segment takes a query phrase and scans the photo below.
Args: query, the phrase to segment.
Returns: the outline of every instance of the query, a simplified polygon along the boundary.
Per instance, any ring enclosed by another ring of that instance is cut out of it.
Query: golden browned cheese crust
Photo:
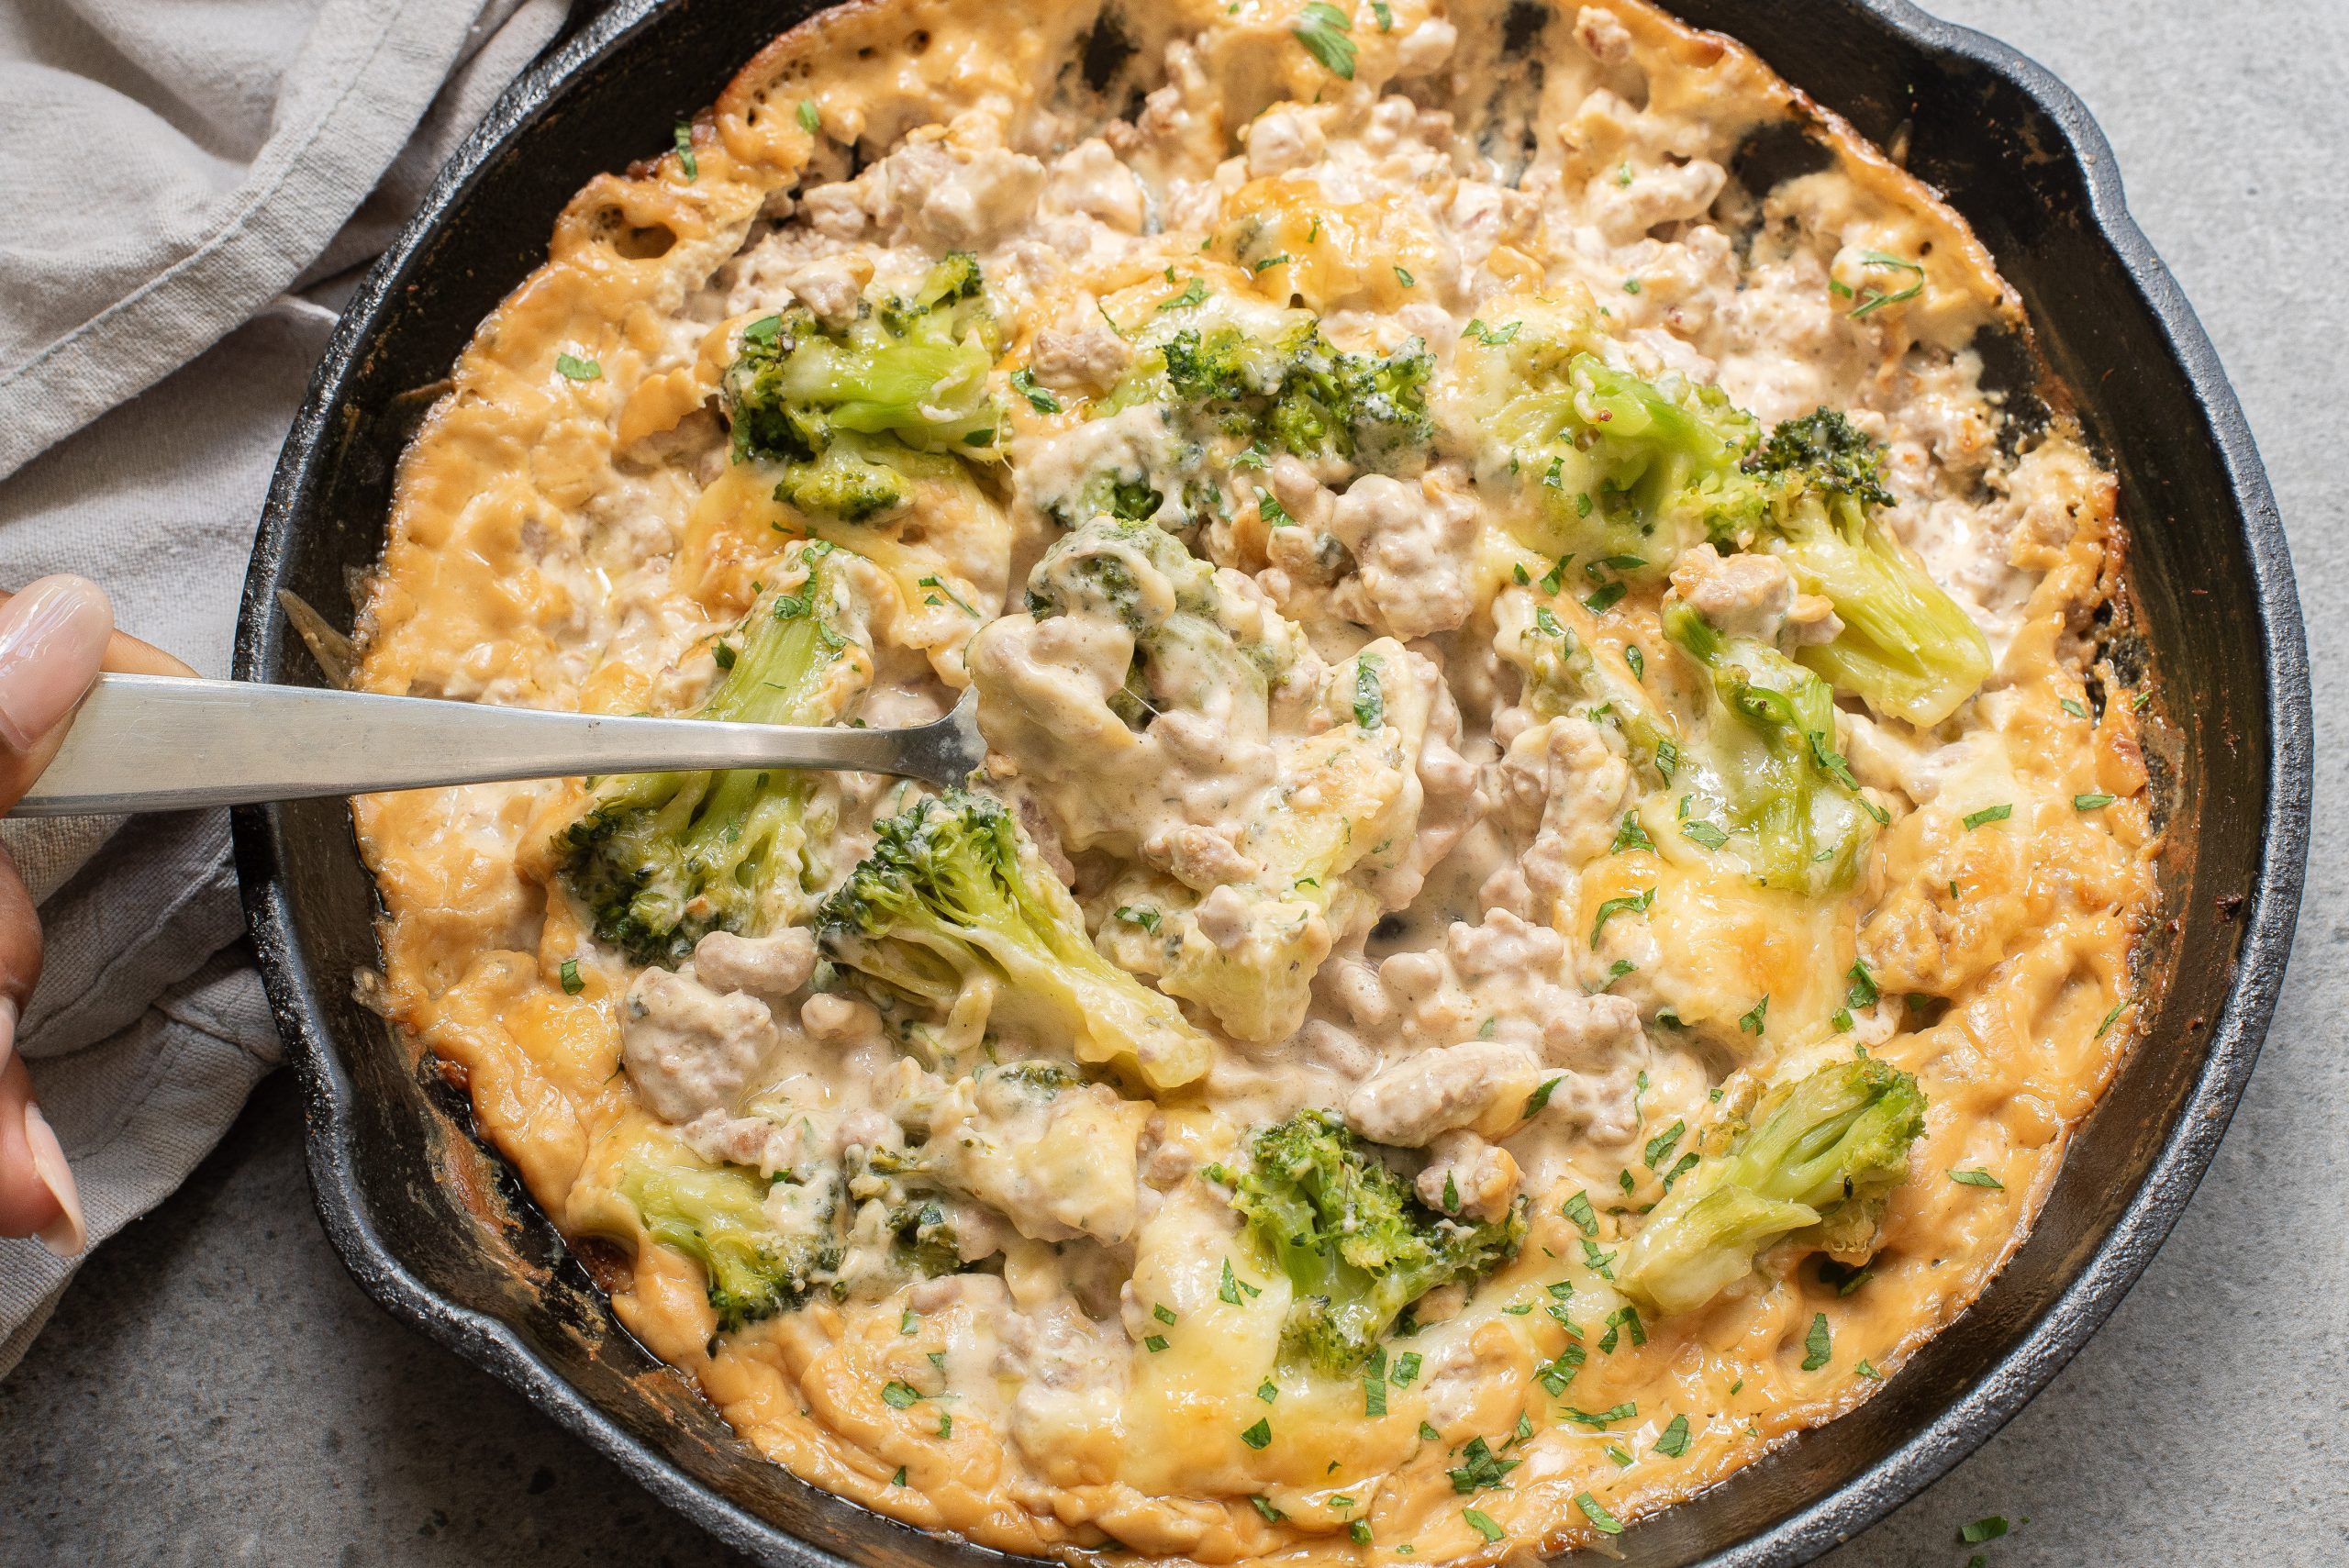
[[[742,258],[772,233],[811,222],[807,194],[925,136],[1060,162],[1097,135],[1152,188],[1152,223],[1049,267],[985,256],[1008,284],[998,382],[1076,317],[1145,317],[1180,269],[1235,295],[1307,306],[1364,340],[1442,280],[1454,334],[1481,302],[1588,291],[1636,351],[1730,386],[1768,423],[1827,401],[1863,411],[1888,452],[1909,546],[1991,627],[1995,665],[1982,695],[1936,730],[1863,719],[1845,749],[1888,819],[1850,895],[1809,902],[1637,851],[1586,860],[1536,920],[1657,975],[1642,1020],[1669,1006],[1687,1031],[1653,1093],[1694,1128],[1767,1066],[1851,1053],[1827,1029],[1856,958],[1890,1000],[1866,1052],[1916,1075],[1931,1107],[1864,1288],[1843,1294],[1794,1267],[1626,1339],[1586,1320],[1570,1396],[1546,1396],[1539,1379],[1576,1340],[1541,1304],[1589,1234],[1560,1207],[1572,1191],[1657,1193],[1637,1146],[1527,1145],[1520,1158],[1563,1184],[1533,1192],[1525,1247],[1456,1317],[1419,1332],[1429,1374],[1388,1386],[1375,1416],[1353,1383],[1282,1389],[1269,1445],[1241,1445],[1277,1316],[1195,1287],[1231,1222],[1197,1179],[1156,1182],[1118,1266],[1186,1303],[1161,1353],[1101,1307],[1117,1365],[1092,1381],[1035,1348],[1065,1289],[1053,1247],[1013,1242],[996,1295],[937,1280],[813,1304],[720,1336],[699,1263],[645,1236],[608,1180],[612,1153],[652,1117],[620,1062],[630,964],[596,942],[549,870],[549,835],[579,804],[580,781],[421,791],[355,801],[361,843],[383,890],[386,1012],[423,1050],[462,1070],[482,1130],[565,1233],[620,1241],[634,1262],[612,1296],[620,1321],[702,1390],[749,1443],[811,1482],[907,1521],[1019,1553],[1122,1546],[1174,1561],[1482,1561],[1593,1542],[1609,1524],[1666,1507],[1865,1399],[1980,1294],[2020,1242],[2131,1037],[2132,948],[2154,909],[2152,830],[2133,707],[2087,639],[2122,585],[2114,484],[2064,424],[2005,448],[1971,348],[1981,331],[2021,329],[2021,307],[1962,219],[1737,45],[1631,0],[1563,7],[1535,42],[1544,71],[1504,52],[1501,5],[1404,0],[1352,14],[1350,81],[1299,45],[1288,0],[1152,5],[1117,24],[1151,107],[1097,97],[1078,70],[1097,6],[1017,0],[871,0],[822,14],[763,51],[692,128],[691,177],[677,153],[589,183],[563,213],[543,264],[483,324],[407,452],[362,628],[367,689],[598,712],[676,711],[710,678],[710,650],[809,526],[726,462],[716,399],[758,289]],[[874,557],[898,592],[884,666],[902,690],[945,697],[967,683],[965,622],[910,587],[935,573],[992,614],[1014,606],[1041,539],[1019,506],[993,490],[907,522],[813,529]],[[1345,201],[1247,151],[1252,125],[1319,99],[1311,138],[1353,147],[1379,133],[1427,138],[1476,189],[1544,193],[1538,216],[1500,202],[1481,228],[1466,206],[1366,182]],[[1146,1144],[1213,1160],[1283,1091],[1239,1075],[1161,1102]],[[1757,126],[1804,123],[1834,152],[1827,167],[1765,192],[1681,187],[1690,170],[1722,170]],[[1557,611],[1601,659],[1669,681],[1657,589]],[[1466,624],[1437,638],[1494,639],[1513,547],[1481,541]],[[1450,1475],[1475,1435],[1520,1462],[1503,1487],[1462,1496]],[[1048,443],[1085,422],[1074,395],[1057,414],[1005,398],[1021,441]],[[1240,570],[1271,571],[1261,518],[1224,541]],[[1490,776],[1492,713],[1469,711],[1461,752]],[[1452,118],[1377,132],[1378,105]],[[1644,914],[1601,920],[1607,903],[1653,890]],[[1736,1023],[1755,995],[1771,1001],[1747,1045]],[[1823,1365],[1806,1345],[1821,1314],[1834,1350]],[[1995,801],[2013,811],[1989,828],[1965,820]]]

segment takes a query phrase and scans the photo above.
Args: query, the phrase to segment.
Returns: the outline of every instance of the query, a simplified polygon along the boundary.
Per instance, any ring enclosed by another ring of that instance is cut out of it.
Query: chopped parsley
[[[1422,1357],[1417,1352],[1405,1352],[1395,1359],[1389,1381],[1397,1387],[1407,1386],[1416,1378],[1422,1365]]]
[[[811,136],[820,134],[820,118],[817,107],[811,100],[802,99],[797,107],[796,116],[799,125]]]
[[[1617,1518],[1587,1491],[1576,1493],[1573,1501],[1600,1533],[1609,1536],[1620,1535],[1624,1527]]]
[[[1390,32],[1393,28],[1393,14],[1386,0],[1371,0],[1371,8],[1379,27],[1380,32]]]
[[[1621,600],[1628,592],[1628,584],[1620,580],[1606,583],[1583,601],[1585,607],[1593,615],[1603,614]]]
[[[1550,1078],[1528,1095],[1522,1112],[1523,1118],[1531,1119],[1546,1107],[1557,1085],[1563,1081],[1563,1076]]]
[[[1462,1451],[1463,1464],[1447,1472],[1456,1493],[1464,1496],[1473,1495],[1481,1490],[1505,1488],[1505,1476],[1520,1464],[1522,1461],[1499,1459],[1491,1450],[1486,1439],[1480,1436],[1470,1440]]]
[[[1616,914],[1627,912],[1643,914],[1651,907],[1656,889],[1650,887],[1636,895],[1608,899],[1601,904],[1596,917],[1590,938],[1590,948],[1596,951],[1606,925]]]
[[[1769,998],[1765,994],[1756,1003],[1752,1009],[1739,1018],[1739,1027],[1742,1033],[1748,1033],[1759,1036],[1765,1032]]]
[[[2007,820],[2012,817],[2012,804],[2003,804],[1984,808],[1962,817],[1964,828],[1970,830],[1990,823]]]
[[[2103,793],[2075,795],[2073,803],[2076,811],[2087,812],[2098,810],[2113,804],[2116,797],[2111,795]]]
[[[1355,1519],[1348,1525],[1348,1535],[1355,1544],[1367,1546],[1373,1543],[1372,1528],[1366,1520]],[[1381,6],[1377,9],[1384,10],[1385,6]]]
[[[1286,1517],[1266,1498],[1261,1496],[1254,1496],[1250,1498],[1252,1504],[1267,1523],[1280,1523]]]
[[[1063,406],[1055,395],[1037,384],[1031,369],[1023,367],[1012,373],[1009,379],[1014,390],[1019,393],[1038,413],[1055,414],[1062,411]]]
[[[892,1380],[884,1385],[882,1395],[885,1403],[894,1408],[902,1409],[907,1408],[922,1397],[918,1391],[901,1381]]]
[[[1522,321],[1506,323],[1497,328],[1490,327],[1480,320],[1472,318],[1464,332],[1487,346],[1501,346],[1509,343],[1516,338],[1522,327]]]
[[[1408,288],[1415,285],[1415,276],[1408,270],[1399,265],[1395,265],[1392,272],[1401,286]]]
[[[1364,1378],[1364,1411],[1365,1417],[1385,1417],[1387,1413],[1386,1383],[1383,1377],[1374,1373]]]
[[[584,990],[584,983],[580,973],[577,959],[566,959],[560,967],[560,981],[562,991],[567,995],[577,995]]]
[[[980,613],[958,595],[941,579],[934,575],[926,575],[918,579],[918,585],[932,589],[944,596],[965,613],[976,618]]]
[[[902,1336],[910,1336],[918,1332],[919,1322],[919,1314],[908,1307],[901,1313],[900,1332]]]
[[[1863,251],[1862,261],[1865,268],[1899,271],[1913,274],[1916,281],[1908,287],[1898,292],[1887,292],[1871,287],[1870,295],[1847,314],[1850,319],[1861,319],[1886,306],[1913,298],[1922,292],[1926,275],[1920,264],[1878,251]]]
[[[1601,1430],[1615,1421],[1634,1418],[1637,1413],[1636,1403],[1625,1402],[1604,1411],[1594,1413],[1585,1412],[1569,1407],[1562,1408],[1560,1413],[1563,1418],[1572,1423],[1589,1426]]]
[[[1644,683],[1644,655],[1642,651],[1637,644],[1626,645],[1624,651],[1624,658],[1638,681]]]
[[[1153,1334],[1145,1338],[1143,1344],[1151,1353],[1159,1353],[1167,1349],[1169,1341],[1162,1335]]]
[[[1824,1313],[1816,1313],[1804,1341],[1807,1353],[1801,1366],[1804,1371],[1815,1371],[1828,1364],[1831,1352],[1831,1335],[1828,1320]]]
[[[601,366],[596,361],[578,358],[567,353],[559,353],[555,362],[556,368],[562,375],[575,382],[588,382],[600,379],[603,373]]]
[[[1653,1451],[1674,1458],[1685,1456],[1690,1442],[1690,1429],[1686,1414],[1676,1414],[1669,1423],[1653,1446]]]
[[[1602,1353],[1613,1354],[1619,1341],[1619,1332],[1628,1329],[1634,1348],[1643,1346],[1648,1339],[1636,1307],[1626,1305],[1609,1313],[1605,1321],[1605,1331],[1598,1343]]]
[[[679,120],[674,127],[674,144],[678,156],[680,167],[687,182],[692,183],[697,180],[698,169],[692,139],[692,127],[689,122]]]
[[[1562,1205],[1562,1216],[1575,1224],[1586,1238],[1596,1237],[1598,1228],[1594,1210],[1586,1192],[1579,1191]]]
[[[1536,1373],[1537,1380],[1552,1397],[1562,1396],[1586,1359],[1586,1351],[1579,1343],[1568,1343],[1556,1359],[1540,1367]],[[1553,1307],[1553,1311],[1571,1334],[1575,1331],[1571,1324],[1564,1322],[1561,1308]]]
[[[1357,662],[1353,711],[1358,726],[1366,731],[1379,728],[1385,723],[1385,702],[1383,686],[1380,680],[1381,662],[1372,657],[1359,657]]]
[[[1297,26],[1292,30],[1302,45],[1325,68],[1339,78],[1351,81],[1354,76],[1358,45],[1350,38],[1351,21],[1347,15],[1323,0],[1313,0],[1302,9]]]
[[[1261,1418],[1240,1434],[1241,1440],[1252,1449],[1260,1451],[1267,1447],[1272,1440],[1272,1433],[1268,1418]]]
[[[1161,914],[1156,908],[1149,906],[1120,906],[1113,913],[1113,918],[1154,933],[1161,924]]]
[[[1471,1507],[1463,1510],[1463,1519],[1488,1541],[1497,1541],[1504,1539],[1506,1532],[1497,1523],[1480,1510]]]
[[[2074,699],[2067,697],[2060,700],[2060,706],[2066,712],[2076,717],[2085,718],[2088,717],[2087,712],[2084,706]]]
[[[1179,1320],[1176,1313],[1161,1302],[1153,1306],[1152,1315],[1159,1322],[1171,1326]]]
[[[2004,1190],[2002,1182],[1983,1169],[1958,1170],[1954,1169],[1947,1172],[1952,1180],[1961,1184],[1995,1190]]]
[[[1715,825],[1701,819],[1682,823],[1680,829],[1683,836],[1709,850],[1720,850],[1728,843],[1728,835]]]
[[[1194,276],[1181,293],[1161,303],[1157,309],[1162,312],[1195,306],[1204,302],[1208,293],[1203,279]]]
[[[1961,1527],[1957,1536],[1961,1543],[1972,1545],[2000,1538],[2009,1532],[2009,1523],[2004,1516],[1988,1516]]]

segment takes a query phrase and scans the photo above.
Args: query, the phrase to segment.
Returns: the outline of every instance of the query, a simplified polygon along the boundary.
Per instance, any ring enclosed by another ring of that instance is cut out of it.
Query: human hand
[[[102,668],[134,673],[190,674],[188,667],[144,643],[113,631],[110,604],[98,585],[76,575],[43,577],[14,595],[0,595],[0,815],[14,806],[55,755],[77,706]],[[30,1077],[15,1047],[16,1025],[41,972],[42,951],[38,915],[14,862],[0,850],[0,1236],[37,1235],[52,1252],[70,1258],[87,1244],[76,1187],[61,1144],[34,1100]]]

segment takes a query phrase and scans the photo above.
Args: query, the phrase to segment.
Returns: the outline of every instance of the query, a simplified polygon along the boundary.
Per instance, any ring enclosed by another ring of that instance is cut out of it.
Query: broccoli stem
[[[758,936],[804,909],[808,837],[804,819],[813,786],[799,772],[734,770],[615,775],[593,781],[582,812],[555,837],[556,862],[565,884],[588,907],[596,934],[640,962],[682,962],[701,937],[715,929]],[[718,643],[722,673],[694,717],[734,722],[812,724],[841,717],[871,677],[863,608],[848,583],[844,551],[810,540],[794,552],[807,573],[796,586],[770,589]]]
[[[798,1305],[820,1279],[839,1263],[838,1248],[826,1232],[782,1233],[770,1222],[764,1205],[770,1187],[749,1172],[734,1167],[702,1167],[684,1163],[678,1159],[646,1157],[629,1163],[618,1184],[620,1195],[635,1207],[647,1236],[699,1262],[707,1273],[707,1293],[721,1330],[731,1331]]]
[[[1892,504],[1876,446],[1842,415],[1824,407],[1780,425],[1745,466],[1773,487],[1762,526],[1803,591],[1830,599],[1844,628],[1831,643],[1800,651],[1801,662],[1881,712],[1924,727],[1938,724],[1971,695],[1989,672],[1988,644],[1965,613],[1889,535],[1870,510]]]
[[[994,990],[992,1019],[1030,1034],[1038,1044],[1065,1046],[1081,1062],[1127,1063],[1154,1090],[1176,1088],[1203,1075],[1212,1060],[1213,1043],[1184,1018],[1174,1002],[1145,986],[1094,949],[1074,900],[1027,847],[1008,810],[988,797],[953,789],[875,825],[876,847],[817,911],[819,936],[827,954],[886,989],[934,1008],[948,1007],[967,985],[981,982]]]
[[[1731,831],[1747,839],[1755,871],[1765,884],[1814,894],[1842,884],[1856,872],[1873,817],[1835,744],[1835,711],[1831,691],[1820,677],[1765,643],[1725,639],[1688,605],[1673,604],[1662,617],[1665,637],[1709,672],[1715,697],[1707,747],[1718,773]]]
[[[1853,1206],[1869,1207],[1907,1177],[1909,1147],[1923,1129],[1924,1098],[1914,1076],[1872,1058],[1835,1063],[1766,1093],[1725,1153],[1706,1157],[1674,1186],[1625,1249],[1617,1273],[1626,1291],[1664,1315],[1695,1310],[1750,1272],[1757,1251],[1813,1227],[1831,1226]],[[1854,1238],[1838,1235],[1838,1251],[1854,1250]]]

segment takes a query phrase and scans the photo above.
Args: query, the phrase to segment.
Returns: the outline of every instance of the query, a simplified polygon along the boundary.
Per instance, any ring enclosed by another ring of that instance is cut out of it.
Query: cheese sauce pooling
[[[613,784],[478,785],[356,801],[361,842],[384,890],[386,1011],[470,1085],[480,1127],[567,1234],[620,1244],[615,1310],[776,1462],[890,1515],[1018,1552],[1110,1546],[1175,1559],[1480,1560],[1598,1540],[1865,1398],[1981,1291],[2019,1241],[2129,1039],[2130,952],[2154,904],[2133,706],[2091,639],[2121,581],[2113,484],[2063,418],[2026,430],[1982,384],[1985,337],[2023,330],[2019,306],[1958,217],[1736,46],[1625,0],[1554,11],[1528,42],[1489,5],[1055,6],[907,0],[819,16],[760,55],[673,154],[580,193],[543,266],[484,324],[408,453],[362,629],[369,689],[618,714],[745,702],[760,636],[812,636],[792,722],[919,723],[975,684],[991,762],[974,787],[1130,1014],[1052,1008],[1036,984],[885,987],[826,898],[923,806],[916,787],[863,775],[803,781],[766,821],[796,877],[717,879],[660,942],[602,916],[575,869]],[[1420,1297],[1370,1357],[1337,1375],[1297,1353],[1297,1284],[1231,1202],[1260,1129],[1321,1111],[1353,1129],[1422,1225],[1511,1232],[1500,1256]],[[1675,1183],[1708,1184],[1791,1085],[1860,1064],[1922,1098],[1904,1172],[1853,1225],[1765,1229],[1698,1305],[1642,1279]],[[1834,428],[1854,438],[1869,498],[1813,515],[1770,463]],[[1925,585],[1885,628],[1800,514],[1864,521],[1890,580]],[[898,406],[856,404],[808,356],[918,344],[931,358]],[[798,1246],[791,1306],[748,1299],[713,1253],[718,1203],[772,1275],[780,1238]],[[1753,189],[1739,153],[1790,126],[1810,133],[1807,172]],[[1920,673],[1882,654],[1923,623],[1946,657]]]

